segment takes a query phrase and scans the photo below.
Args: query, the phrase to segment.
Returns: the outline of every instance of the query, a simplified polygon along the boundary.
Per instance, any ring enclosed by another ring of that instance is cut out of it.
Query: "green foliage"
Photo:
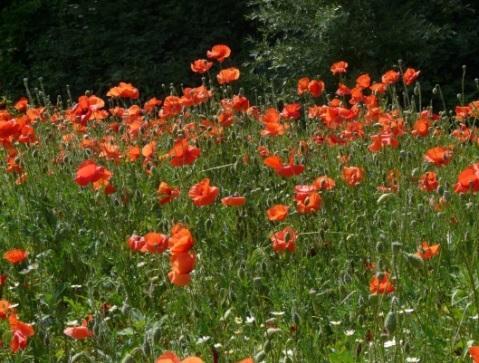
[[[340,60],[348,61],[353,72],[363,69],[371,70],[376,76],[402,59],[409,65],[422,70],[424,75],[434,83],[440,81],[449,85],[448,94],[456,94],[461,85],[456,81],[460,78],[462,65],[466,64],[476,72],[472,77],[479,76],[479,46],[477,42],[479,31],[477,19],[479,8],[475,3],[465,0],[403,1],[358,0],[350,1],[281,0],[277,1],[261,0],[252,0],[250,19],[257,25],[260,36],[260,40],[253,40],[255,62],[250,64],[254,73],[259,74],[269,80],[273,79],[284,80],[307,75],[312,76],[319,74],[328,80],[330,73],[326,71],[331,63]]]

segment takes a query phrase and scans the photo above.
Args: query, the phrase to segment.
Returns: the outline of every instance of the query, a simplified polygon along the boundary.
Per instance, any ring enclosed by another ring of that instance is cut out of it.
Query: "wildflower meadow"
[[[4,98],[0,105],[0,253],[0,362],[290,363],[417,362],[479,362],[479,128],[479,85],[463,67],[456,100],[446,100],[439,84],[426,94],[420,84],[428,75],[401,60],[378,78],[344,59],[323,70],[335,82],[327,82],[315,74],[307,74],[288,85],[261,94],[237,85],[244,71],[235,61],[233,48],[217,43],[186,65],[198,82],[193,87],[171,84],[159,89],[156,97],[143,97],[142,90],[125,79],[102,95],[87,91],[79,97],[50,97],[41,81],[24,79],[25,95],[18,99]],[[457,104],[449,111],[448,102]]]

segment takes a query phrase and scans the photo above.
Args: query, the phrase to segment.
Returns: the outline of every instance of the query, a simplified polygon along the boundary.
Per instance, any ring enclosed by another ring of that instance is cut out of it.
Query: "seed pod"
[[[269,339],[264,343],[263,347],[263,351],[266,352],[270,352],[272,347],[272,344],[270,339]]]
[[[398,253],[400,250],[402,246],[403,245],[399,242],[397,241],[393,241],[395,242],[391,242],[393,243],[391,244],[393,253]]]
[[[134,357],[129,353],[126,353],[124,357],[122,358],[121,363],[134,363],[135,361]]]
[[[255,355],[254,360],[256,362],[261,362],[265,359],[266,355],[266,353],[264,351],[260,351]]]
[[[390,310],[386,316],[384,323],[384,327],[388,334],[392,334],[395,330],[397,325],[396,313]]]

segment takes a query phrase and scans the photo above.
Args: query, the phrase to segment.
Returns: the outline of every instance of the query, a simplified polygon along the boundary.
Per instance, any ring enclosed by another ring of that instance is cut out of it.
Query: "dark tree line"
[[[348,60],[352,72],[367,71],[376,76],[402,59],[406,64],[422,70],[424,87],[431,89],[435,83],[441,83],[451,98],[460,88],[461,65],[468,64],[468,76],[472,79],[479,76],[479,4],[471,0],[387,1],[381,0],[200,0],[119,0],[113,1],[85,0],[1,0],[0,5],[0,92],[16,96],[23,92],[23,78],[28,77],[33,85],[41,75],[51,96],[64,92],[67,83],[76,95],[89,88],[99,95],[120,80],[135,83],[145,95],[162,94],[162,84],[173,82],[194,85],[199,80],[189,69],[190,61],[205,56],[205,50],[215,43],[228,43],[234,51],[231,64],[243,66],[241,79],[248,86],[267,87],[275,80],[280,86],[288,78],[292,83],[301,75],[319,75],[330,81],[329,66],[333,61]],[[465,91],[474,92],[473,84]]]

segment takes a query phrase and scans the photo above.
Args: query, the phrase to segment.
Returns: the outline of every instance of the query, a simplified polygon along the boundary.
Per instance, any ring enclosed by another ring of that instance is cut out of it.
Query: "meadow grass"
[[[25,180],[16,183],[18,173],[0,173],[0,237],[2,252],[19,247],[29,252],[28,259],[15,266],[3,260],[0,267],[7,280],[2,286],[2,298],[14,304],[20,320],[34,324],[35,333],[25,348],[13,354],[8,345],[12,336],[6,320],[0,321],[3,333],[0,360],[7,362],[153,362],[163,351],[175,351],[179,356],[196,355],[206,362],[235,362],[250,355],[257,362],[470,362],[467,348],[479,340],[478,259],[478,206],[476,194],[453,192],[460,172],[478,160],[477,138],[463,143],[450,133],[462,123],[472,129],[473,115],[464,120],[443,112],[423,138],[411,135],[419,113],[418,93],[409,88],[408,105],[397,99],[404,86],[390,85],[386,94],[377,96],[380,111],[404,123],[405,135],[398,135],[398,148],[385,147],[374,153],[368,149],[373,135],[386,127],[365,120],[365,110],[353,119],[364,125],[365,134],[338,145],[320,141],[317,135],[340,134],[352,120],[342,120],[338,129],[328,129],[319,118],[308,118],[308,107],[328,102],[322,97],[298,96],[293,88],[250,100],[262,114],[270,107],[281,109],[282,104],[299,101],[303,107],[299,120],[281,120],[290,126],[283,136],[262,137],[263,123],[248,112],[235,112],[233,125],[223,128],[216,118],[223,111],[220,100],[238,94],[234,87],[211,85],[213,95],[197,106],[187,107],[156,125],[158,107],[151,113],[141,112],[142,130],[134,136],[129,135],[125,119],[111,114],[103,121],[89,120],[81,131],[68,115],[69,107],[31,100],[28,108],[42,108],[42,118],[32,119],[36,141],[24,144],[13,141]],[[178,287],[169,281],[169,251],[159,254],[132,251],[126,242],[131,235],[157,231],[168,235],[175,223],[185,224],[195,239],[196,264],[188,286]],[[334,190],[321,190],[321,209],[306,215],[295,212],[294,186],[309,185],[322,174],[337,181]],[[113,194],[74,183],[79,164],[88,159],[112,171]],[[306,165],[303,173],[286,179],[265,166],[257,147],[262,146],[286,160],[294,147],[296,162]],[[175,168],[165,156],[179,137],[187,137],[190,144],[200,147],[201,154],[193,164]],[[188,196],[189,187],[207,177],[221,191],[214,204],[196,208]],[[274,252],[270,236],[289,225],[298,232],[295,252]],[[441,167],[424,162],[425,151],[436,146],[449,147],[453,153],[451,162]],[[119,147],[121,158],[107,160],[97,148],[86,149],[81,143],[86,137],[99,143],[106,139]],[[395,290],[389,294],[372,294],[368,285],[376,273],[388,273]],[[78,325],[88,316],[92,337],[76,341],[62,332],[67,326]],[[181,189],[180,197],[160,206],[157,191],[161,180]],[[157,143],[152,157],[128,161],[128,147],[134,144],[142,147],[153,140]],[[364,168],[364,179],[354,188],[343,180],[342,171],[345,164]],[[266,216],[267,209],[278,203],[289,205],[290,213],[283,222],[270,222]],[[438,174],[439,187],[429,193],[419,189],[418,180],[428,170]],[[440,253],[427,261],[415,255],[422,241],[440,244]],[[246,197],[245,206],[225,207],[219,198],[236,194]],[[206,118],[222,129],[220,137],[212,137],[198,125]],[[395,169],[397,189],[378,191],[378,186],[387,184],[387,172]],[[127,109],[140,101],[113,99],[110,105]],[[8,111],[14,119],[23,115],[9,104]],[[113,121],[122,124],[116,133],[110,126]],[[347,96],[343,104],[349,109]]]

